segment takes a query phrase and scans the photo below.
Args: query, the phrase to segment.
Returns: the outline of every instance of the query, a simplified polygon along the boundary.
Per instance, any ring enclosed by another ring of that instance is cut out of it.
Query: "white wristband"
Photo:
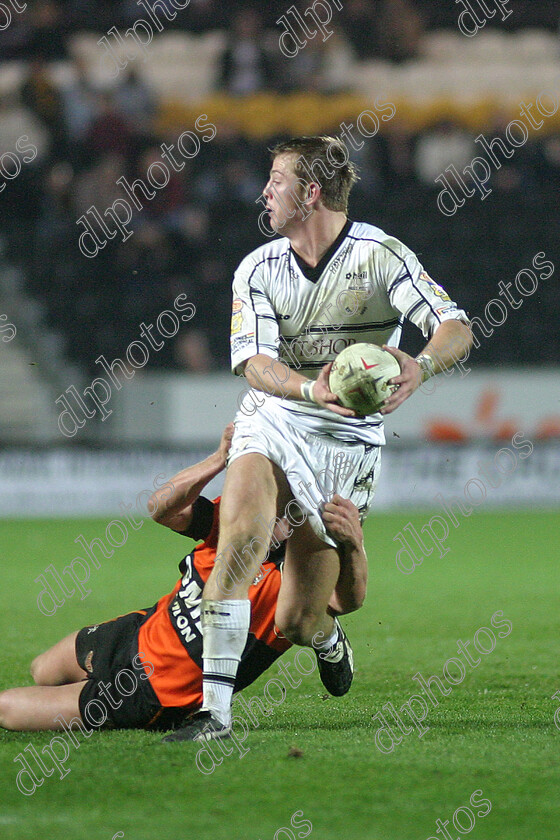
[[[315,382],[314,380],[306,380],[301,384],[300,388],[302,399],[307,402],[311,402],[316,403],[313,393]]]

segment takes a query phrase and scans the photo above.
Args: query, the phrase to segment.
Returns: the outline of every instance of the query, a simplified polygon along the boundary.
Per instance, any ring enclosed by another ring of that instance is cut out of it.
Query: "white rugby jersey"
[[[347,221],[342,231],[314,269],[310,267],[291,249],[289,238],[275,239],[255,250],[242,261],[234,275],[231,332],[232,369],[236,374],[243,371],[242,363],[259,353],[280,359],[291,368],[311,378],[316,378],[321,368],[349,345],[361,342],[398,346],[405,316],[421,329],[427,339],[443,320],[458,319],[468,324],[468,317],[424,270],[414,253],[399,241],[371,224]],[[343,418],[315,404],[257,393],[259,398],[276,403],[279,410],[290,412],[294,425],[301,429],[344,439],[359,439],[377,445],[385,443],[382,415],[375,414],[365,418]],[[253,399],[250,412],[255,411]]]

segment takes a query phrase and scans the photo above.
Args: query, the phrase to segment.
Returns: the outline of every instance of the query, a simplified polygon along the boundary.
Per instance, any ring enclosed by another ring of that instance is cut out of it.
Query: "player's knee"
[[[0,692],[0,727],[10,730],[14,730],[18,728],[16,719],[19,705],[16,695],[16,691],[12,689],[8,689]]]
[[[286,611],[283,615],[277,612],[276,621],[279,630],[286,638],[294,644],[302,646],[310,646],[320,623],[320,617],[317,613],[302,609]]]
[[[32,662],[30,666],[30,671],[33,681],[38,685],[49,685],[53,683],[49,678],[48,669],[44,654],[39,654]]]

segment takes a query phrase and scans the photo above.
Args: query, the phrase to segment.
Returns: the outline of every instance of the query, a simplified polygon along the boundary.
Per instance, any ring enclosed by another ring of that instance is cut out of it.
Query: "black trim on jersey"
[[[403,274],[392,283],[388,288],[388,290],[387,291],[389,295],[397,286],[406,281],[407,277],[406,278],[406,274]]]
[[[199,496],[192,506],[192,519],[188,528],[184,531],[178,533],[197,541],[202,540],[206,540],[210,533],[212,527],[214,515],[214,505],[207,497]]]
[[[353,223],[348,218],[340,233],[318,262],[317,266],[313,267],[309,266],[300,255],[296,253],[290,245],[290,253],[294,258],[300,270],[306,279],[313,283],[318,281],[326,266],[340,246],[347,235]]]
[[[375,242],[390,251],[397,259],[401,261],[414,289],[415,289],[428,306],[431,312],[441,325],[442,321],[430,302],[423,294],[420,289],[416,286],[405,260],[391,248],[383,242],[379,240],[367,237],[358,237],[349,235],[348,238],[357,241],[364,241]]]
[[[418,309],[424,305],[424,301],[417,301],[408,311],[405,316],[406,318],[410,319],[411,315]]]
[[[304,362],[302,361],[299,368],[297,370],[299,371],[308,369],[311,370],[317,370],[322,368],[322,367],[329,362],[324,361],[312,362],[307,362],[309,361]]]
[[[382,426],[384,421],[373,421],[368,423],[352,423],[352,428],[363,427],[368,427],[366,428]],[[314,416],[316,415],[311,415],[305,412],[283,406],[284,410],[305,417]],[[350,420],[354,420],[356,418],[347,418]],[[316,433],[319,434],[319,432]]]
[[[341,324],[335,328],[327,325],[324,326],[310,327],[303,332],[289,337],[292,341],[306,336],[312,333],[340,334],[342,332],[357,332],[367,330],[377,330],[386,328],[392,326],[398,326],[400,322],[400,317],[396,317],[385,321],[377,322],[371,322],[363,324]]]
[[[251,280],[257,269],[263,264],[270,261],[275,261],[281,258],[283,255],[266,257],[255,265],[247,280],[247,284],[249,288],[249,294],[252,307],[255,317],[255,342],[258,353],[259,345],[259,336],[258,334],[259,318],[264,316],[260,316],[257,312],[253,298],[253,294],[266,296],[263,291],[251,288]]]

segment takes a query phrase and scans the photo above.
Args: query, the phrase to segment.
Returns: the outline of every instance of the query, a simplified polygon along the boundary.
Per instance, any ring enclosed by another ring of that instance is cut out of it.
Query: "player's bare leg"
[[[287,482],[280,469],[262,454],[250,453],[236,459],[228,468],[220,510],[220,532],[215,566],[205,586],[202,605],[203,649],[203,688],[204,698],[202,712],[209,712],[223,727],[228,727],[231,719],[231,701],[238,665],[246,642],[250,624],[250,602],[247,596],[249,587],[260,565],[267,555],[270,541],[266,524],[274,520],[278,512],[282,513],[291,496]]]
[[[79,697],[84,685],[83,681],[70,684],[53,686],[30,686],[10,689],[0,692],[0,726],[6,729],[13,730],[35,731],[44,730],[55,730],[59,731],[64,729],[62,721],[54,719],[61,715],[68,723],[73,717],[81,720],[79,706]]]
[[[328,639],[334,628],[333,618],[326,612],[329,601],[337,582],[340,572],[340,562],[337,550],[323,542],[316,534],[307,520],[302,525],[294,530],[287,543],[281,588],[279,594],[276,612],[276,623],[281,632],[294,644],[311,646],[314,638],[318,633],[323,634],[320,638]]]
[[[50,686],[55,686],[82,681],[87,677],[86,671],[81,668],[77,661],[75,643],[78,632],[74,631],[46,651],[38,655],[31,664],[30,669],[32,678],[37,685]]]
[[[317,654],[321,680],[330,693],[337,696],[344,694],[349,690],[353,676],[353,660],[352,649],[338,621],[327,613],[327,607],[340,575],[340,558],[337,550],[329,546],[318,537],[307,520],[288,539],[282,581],[276,611],[276,623],[280,631],[295,644],[312,646]]]

